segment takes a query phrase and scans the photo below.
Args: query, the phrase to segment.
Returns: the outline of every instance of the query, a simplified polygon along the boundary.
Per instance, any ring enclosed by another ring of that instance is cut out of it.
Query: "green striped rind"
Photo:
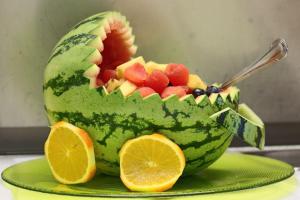
[[[242,104],[239,109],[239,113],[235,111],[230,108],[227,108],[216,113],[211,116],[210,118],[214,119],[220,124],[224,127],[230,132],[235,134],[239,137],[245,142],[251,145],[260,149],[263,149],[265,141],[265,130],[264,125],[257,115],[247,106],[244,104]]]
[[[113,93],[107,94],[104,88],[90,89],[88,81],[84,82],[86,79],[83,75],[77,82],[73,82],[71,77],[63,81],[60,79],[52,79],[44,87],[45,105],[51,124],[62,120],[67,121],[87,131],[94,141],[95,150],[97,163],[97,167],[103,172],[109,174],[118,175],[119,171],[119,162],[118,153],[123,143],[129,139],[142,135],[157,132],[164,134],[171,139],[181,147],[185,155],[187,162],[185,170],[185,174],[189,174],[207,167],[222,155],[229,145],[233,135],[220,125],[208,117],[215,112],[216,107],[207,96],[199,97],[196,102],[193,96],[189,95],[181,99],[176,96],[172,96],[166,99],[162,100],[158,94],[152,95],[144,99],[137,93],[125,98],[119,90],[114,91]]]
[[[111,21],[115,19],[122,22],[123,25],[131,31],[131,29],[128,22],[125,17],[120,14],[121,13],[108,11],[106,12],[98,13],[83,20],[74,26],[71,31],[62,37],[55,47],[54,50],[60,46],[63,42],[77,35],[86,34],[90,34],[98,36],[102,38],[102,40],[105,36],[105,29]]]
[[[54,50],[51,57],[50,57],[48,62],[52,62],[50,61],[57,56],[61,55],[65,52],[69,50],[73,47],[78,46],[86,46],[92,42],[97,38],[97,36],[92,34],[81,33],[81,34],[74,35],[62,41]]]
[[[60,78],[66,80],[73,76],[76,71],[81,70],[86,70],[94,64],[102,60],[101,52],[103,49],[103,45],[102,41],[106,38],[106,31],[109,27],[109,23],[115,20],[122,23],[124,27],[119,32],[123,34],[122,36],[128,45],[129,50],[134,54],[136,50],[136,46],[133,44],[134,40],[129,24],[124,16],[117,12],[105,12],[90,17],[82,21],[73,27],[73,29],[62,38],[57,44],[53,50],[48,62],[44,75],[44,87],[50,85],[47,81]]]
[[[215,112],[222,110],[228,107],[233,108],[231,109],[237,110],[239,102],[239,89],[236,87],[230,87],[227,92],[216,93],[212,93],[209,97],[210,100],[213,105],[213,108]],[[215,83],[214,85],[220,85],[216,83]]]
[[[90,80],[82,75],[85,71],[83,70],[76,70],[72,76],[68,77],[68,79],[64,80],[63,76],[59,75],[57,77],[50,80],[43,86],[43,89],[46,89],[50,87],[53,88],[53,94],[57,96],[59,96],[72,87],[77,86],[79,86],[90,82]]]
[[[208,109],[212,106],[208,98],[203,98],[201,102],[196,103],[194,99],[191,95],[179,100],[177,96],[172,96],[163,101],[157,93],[144,99],[137,92],[125,99],[119,89],[108,95],[103,88],[95,89],[89,89],[88,82],[84,85],[72,87],[59,96],[55,95],[51,87],[44,90],[45,98],[45,103],[49,119],[52,124],[58,121],[64,120],[84,129],[89,133],[94,142],[97,164],[98,168],[104,173],[116,175],[119,173],[119,160],[118,153],[124,142],[130,139],[138,136],[155,132],[162,133],[179,145],[182,149],[185,155],[187,162],[185,174],[193,173],[206,167],[215,161],[223,153],[230,143],[233,135],[212,119],[209,118]]]

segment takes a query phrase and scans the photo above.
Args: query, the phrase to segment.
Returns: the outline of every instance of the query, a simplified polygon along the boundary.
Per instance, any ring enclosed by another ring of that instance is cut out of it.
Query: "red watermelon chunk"
[[[186,89],[180,86],[170,86],[166,88],[165,89],[162,93],[161,96],[163,98],[165,98],[169,96],[174,94],[178,96],[179,97],[185,96],[186,94]]]
[[[142,97],[145,97],[151,94],[155,93],[155,92],[152,88],[148,87],[141,87],[136,91],[139,91]]]
[[[169,82],[169,80],[168,78],[162,71],[158,70],[154,70],[148,77],[146,81],[145,82],[145,86],[149,87],[156,91],[158,93],[162,93],[164,89],[168,86]]]
[[[168,77],[170,81],[173,86],[183,86],[187,85],[189,74],[189,70],[182,64],[176,64],[172,63],[167,65],[165,72]]]
[[[127,68],[124,73],[124,78],[129,81],[133,83],[138,86],[143,86],[148,76],[148,75],[143,65],[139,63],[135,63],[130,67]]]

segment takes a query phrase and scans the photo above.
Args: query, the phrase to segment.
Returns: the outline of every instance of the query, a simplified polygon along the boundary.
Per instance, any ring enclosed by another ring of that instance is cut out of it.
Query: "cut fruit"
[[[169,79],[170,83],[174,86],[184,86],[187,84],[189,76],[189,70],[182,64],[176,64],[172,63],[167,65],[165,72]]]
[[[155,92],[152,88],[148,87],[141,87],[140,89],[139,87],[137,91],[140,92],[141,96],[144,97],[149,96],[151,94],[155,93]]]
[[[188,80],[187,86],[192,89],[194,89],[198,88],[204,90],[206,90],[207,86],[206,84],[198,75],[194,74],[190,74]]]
[[[151,61],[150,61],[146,63],[145,68],[148,74],[150,74],[155,70],[159,70],[163,72],[165,71],[167,64],[159,64],[155,62]]]
[[[153,74],[150,74],[145,82],[145,86],[152,88],[154,90],[159,93],[162,93],[164,89],[168,86],[169,82],[169,81],[168,77],[161,71],[159,70],[155,70],[151,73]]]
[[[123,84],[125,80],[123,79],[118,80],[116,79],[111,79],[111,81],[110,79],[106,85],[106,88],[107,92],[111,92],[116,89],[122,85],[122,82]]]
[[[137,86],[129,81],[125,81],[120,87],[120,89],[123,95],[126,96],[130,95],[131,94],[136,90]]]
[[[161,96],[163,98],[165,98],[171,95],[177,95],[179,97],[184,97],[182,96],[186,95],[186,89],[180,86],[171,86],[167,87],[162,93]]]
[[[148,76],[147,72],[145,70],[144,66],[139,63],[134,63],[133,65],[127,68],[126,69],[124,73],[124,77],[125,79],[130,81],[136,85],[139,86],[143,86]]]
[[[167,190],[171,188],[182,174],[185,166],[185,158],[183,153],[179,146],[164,136],[159,134],[141,136],[137,138],[129,140],[122,146],[120,153],[120,169],[121,179],[125,186],[131,190],[136,191],[159,192]]]
[[[116,75],[116,71],[114,70],[109,69],[105,69],[105,70],[102,71],[102,69],[99,75],[100,77],[97,78],[100,79],[101,79],[104,84],[108,82],[108,81],[112,79],[116,79],[117,78]]]
[[[120,65],[116,68],[117,72],[117,77],[120,78],[124,78],[124,73],[127,68],[132,66],[133,64],[138,63],[144,66],[145,64],[144,58],[141,56],[136,58],[135,58],[121,65]]]
[[[93,143],[88,134],[83,130],[66,122],[61,121],[55,124],[51,127],[51,131],[45,144],[45,154],[49,164],[51,171],[56,180],[64,184],[73,184],[84,183],[90,180],[94,177],[96,170],[94,151]]]

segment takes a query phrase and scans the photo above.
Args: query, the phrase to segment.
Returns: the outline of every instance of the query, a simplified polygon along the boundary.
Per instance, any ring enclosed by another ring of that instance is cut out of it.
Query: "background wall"
[[[240,83],[242,101],[246,102],[267,122],[288,121],[300,121],[300,89],[300,69],[298,65],[300,52],[300,0],[254,0],[250,1],[244,0],[211,1],[191,0],[182,1],[178,0],[155,0],[149,1],[133,0],[111,1],[89,0],[1,0],[0,7],[0,126],[46,126],[47,122],[43,109],[42,86],[43,72],[46,62],[51,50],[59,38],[80,20],[95,13],[107,10],[117,10],[122,12],[130,21],[136,35],[136,42],[139,46],[138,55],[143,55],[148,60],[152,59],[164,63],[173,62],[184,63],[191,68],[191,71],[196,72],[209,83],[226,79],[250,63],[264,52],[273,40],[279,37],[285,38],[289,45],[289,55],[287,59],[264,72],[258,74]]]

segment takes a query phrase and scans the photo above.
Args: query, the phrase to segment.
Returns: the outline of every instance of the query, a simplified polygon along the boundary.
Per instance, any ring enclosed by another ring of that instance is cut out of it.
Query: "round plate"
[[[8,183],[17,187],[30,190],[47,193],[68,195],[96,197],[136,197],[181,196],[212,193],[233,191],[252,188],[266,185],[280,181],[293,175],[294,171],[293,167],[286,163],[276,160],[264,157],[241,154],[226,153],[217,161],[207,169],[200,172],[194,175],[180,178],[173,188],[165,192],[153,193],[130,192],[123,185],[119,177],[115,177],[103,175],[98,175],[91,181],[85,184],[71,185],[64,185],[57,182],[52,176],[46,160],[44,158],[29,161],[14,165],[3,171],[2,175],[2,179]]]

